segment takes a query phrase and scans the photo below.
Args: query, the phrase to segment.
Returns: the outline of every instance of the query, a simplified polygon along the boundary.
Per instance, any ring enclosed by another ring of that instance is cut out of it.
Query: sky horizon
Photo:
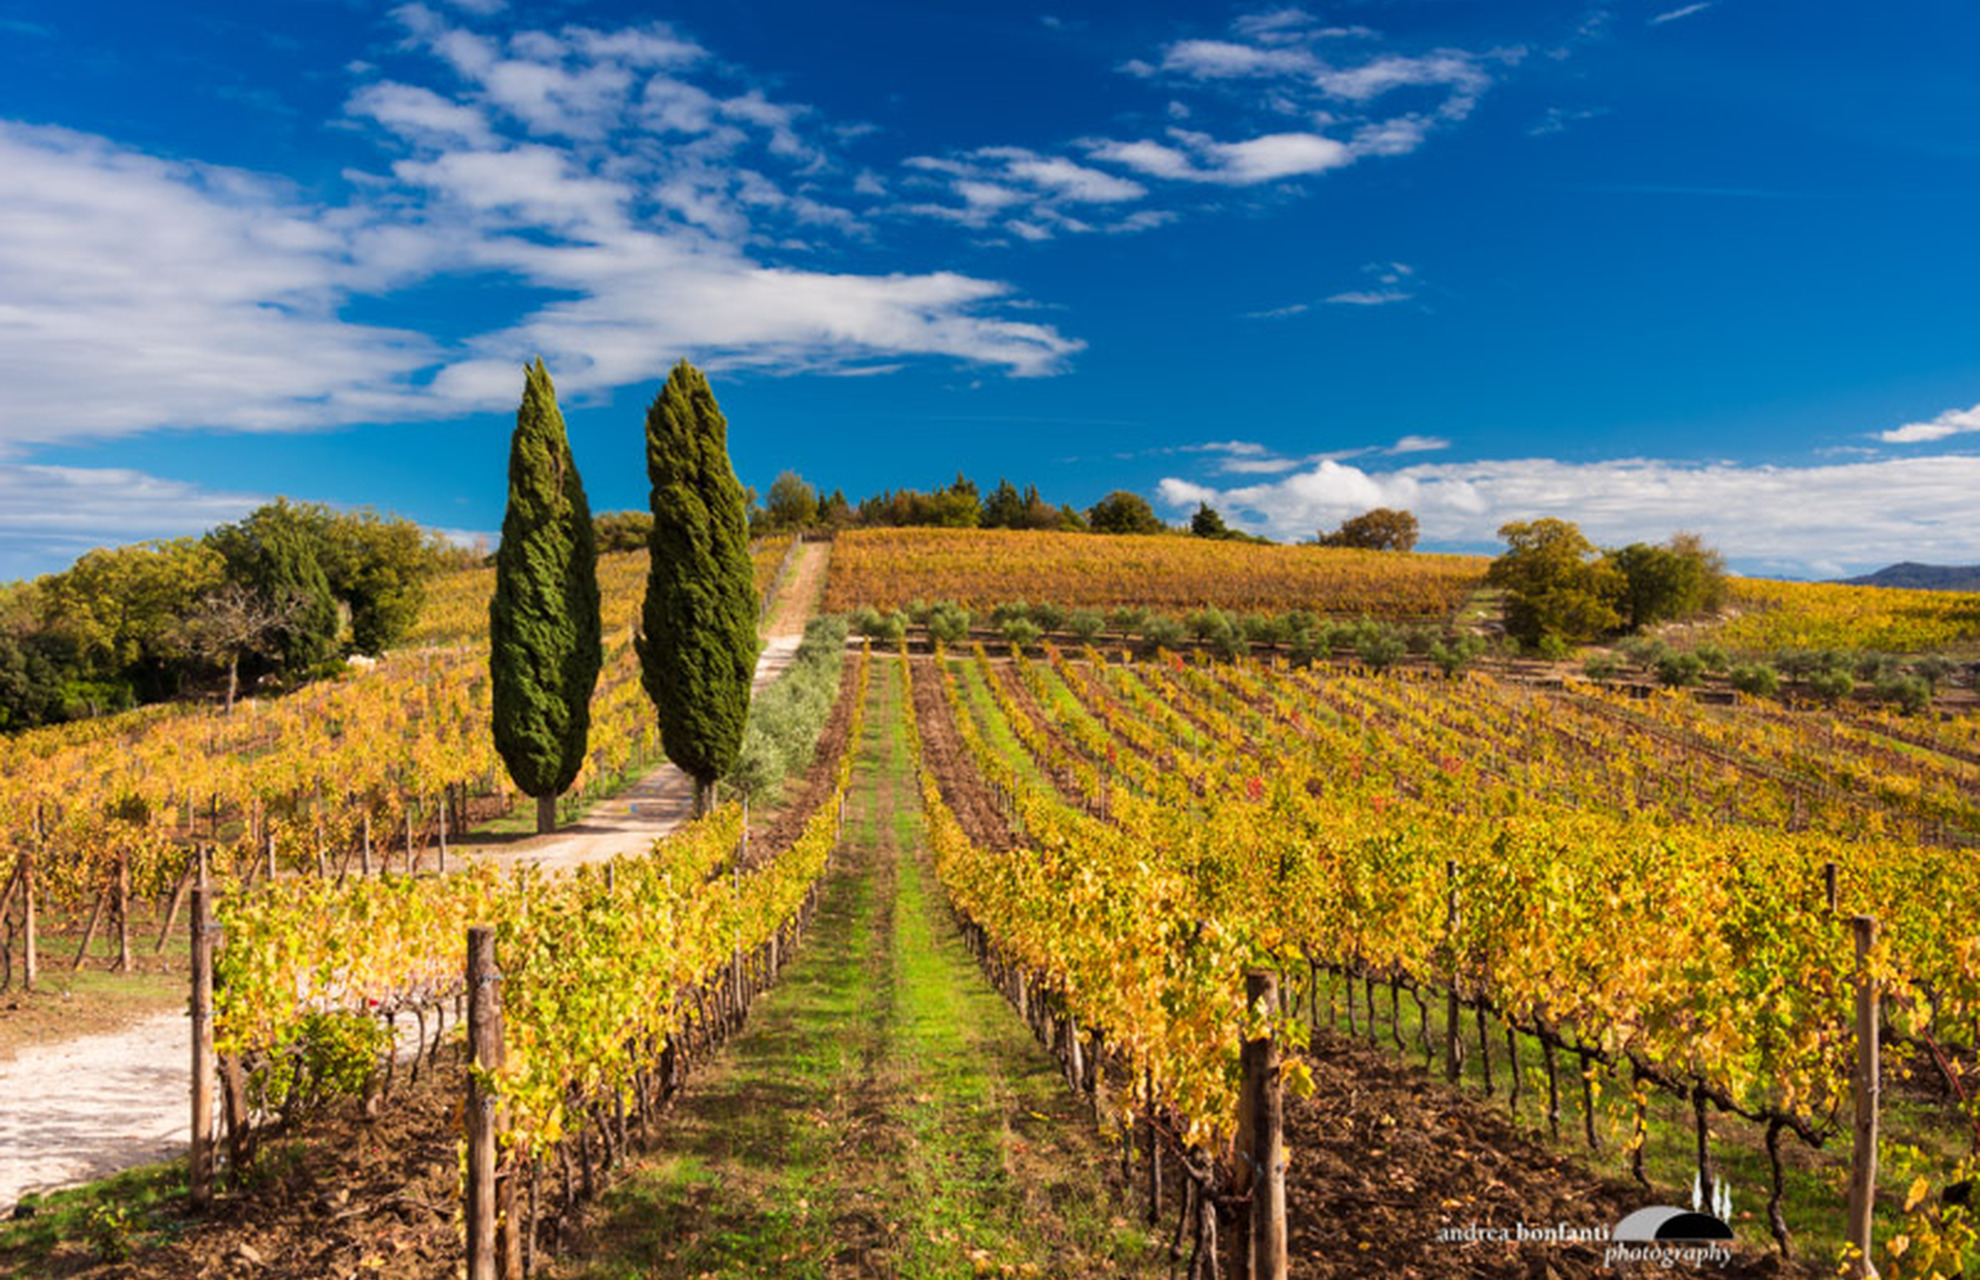
[[[275,496],[381,509],[466,538],[500,527],[508,439],[527,361],[540,355],[553,373],[594,510],[645,506],[640,419],[675,359],[703,366],[728,417],[738,475],[761,492],[783,468],[850,495],[1006,477],[1079,507],[1126,488],[1178,523],[1207,500],[1235,527],[1296,541],[1377,504],[1413,509],[1427,550],[1493,552],[1502,522],[1559,515],[1607,546],[1695,530],[1746,574],[1827,579],[1902,561],[1980,563],[1980,345],[1967,311],[1980,276],[1970,225],[1980,186],[1980,87],[1965,66],[1980,14],[1947,0],[1880,15],[1832,4],[1387,0],[1318,5],[879,5],[305,0],[259,9],[205,0],[171,7],[0,0],[0,386],[0,581],[56,570],[90,547],[199,532]]]

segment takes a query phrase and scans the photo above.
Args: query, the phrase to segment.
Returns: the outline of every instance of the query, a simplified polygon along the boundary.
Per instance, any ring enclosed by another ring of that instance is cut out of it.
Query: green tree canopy
[[[489,610],[494,742],[518,788],[538,799],[538,831],[555,829],[555,799],[571,784],[583,764],[588,741],[591,696],[603,658],[593,521],[547,370],[539,358],[528,370],[511,445],[508,500],[496,562],[496,584]]]
[[[1663,545],[1633,543],[1609,553],[1608,559],[1624,580],[1618,603],[1624,622],[1633,630],[1717,608],[1725,592],[1723,560],[1716,552],[1704,547],[1695,535],[1679,534]]]
[[[1412,512],[1384,507],[1373,509],[1345,521],[1333,533],[1322,533],[1318,539],[1319,545],[1379,550],[1410,551],[1418,540],[1418,523]]]
[[[1191,520],[1191,532],[1193,536],[1217,539],[1227,538],[1231,532],[1219,512],[1203,501]]]
[[[206,539],[225,559],[227,580],[245,585],[268,601],[295,600],[294,612],[273,646],[280,671],[291,678],[303,678],[338,653],[343,617],[323,566],[325,547],[318,511],[280,499],[258,509],[240,522],[215,529]]]
[[[1619,624],[1614,604],[1624,587],[1621,573],[1602,558],[1575,524],[1550,517],[1528,522],[1512,522],[1502,526],[1498,534],[1508,542],[1508,549],[1489,568],[1487,581],[1504,589],[1507,632],[1533,646],[1550,637],[1562,642],[1584,641]]]
[[[652,519],[650,513],[643,511],[617,511],[598,515],[593,519],[596,548],[600,554],[619,552],[644,551],[651,537]]]
[[[713,799],[714,783],[735,765],[746,723],[757,652],[757,597],[749,553],[746,503],[726,446],[727,423],[703,374],[684,360],[676,365],[646,417],[646,451],[653,518],[649,573],[638,646],[644,687],[656,706],[666,755],[696,781],[696,812],[705,812]]]
[[[1129,491],[1114,491],[1095,504],[1087,513],[1087,520],[1092,531],[1099,533],[1134,534],[1160,533],[1165,528],[1145,499]]]
[[[98,676],[117,676],[136,664],[166,661],[179,655],[178,630],[202,597],[219,586],[227,566],[220,552],[199,539],[183,538],[88,552],[67,570],[40,580],[34,595],[42,623],[71,637],[80,660]]]
[[[818,515],[818,502],[815,489],[793,470],[783,470],[773,482],[765,502],[769,527],[784,530],[801,530],[814,525]]]

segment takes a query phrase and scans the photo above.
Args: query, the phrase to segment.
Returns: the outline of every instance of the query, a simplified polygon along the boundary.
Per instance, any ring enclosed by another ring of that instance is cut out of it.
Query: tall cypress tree
[[[705,813],[712,803],[714,783],[732,768],[740,751],[757,654],[757,599],[749,550],[745,496],[728,457],[725,420],[704,376],[684,360],[677,364],[646,416],[646,451],[654,521],[649,543],[650,567],[638,646],[644,687],[656,705],[665,752],[695,780],[695,813]]]
[[[556,829],[555,801],[577,775],[586,754],[589,725],[589,703],[603,659],[592,519],[549,376],[540,358],[528,370],[511,446],[508,501],[496,561],[496,586],[489,610],[494,742],[519,790],[538,799],[538,832]]]

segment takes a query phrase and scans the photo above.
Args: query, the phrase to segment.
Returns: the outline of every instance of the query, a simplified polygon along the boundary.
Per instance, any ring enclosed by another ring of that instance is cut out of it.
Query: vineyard
[[[1980,888],[1971,759],[1907,752],[1858,724],[1855,743],[1830,742],[1823,729],[1705,714],[1674,698],[1639,711],[1586,688],[1548,697],[1490,682],[1322,676],[1245,664],[1109,663],[1097,654],[995,663],[979,649],[973,661],[920,663],[912,675],[922,722],[951,721],[969,767],[923,785],[941,877],[993,960],[1063,1021],[1058,1040],[1118,1065],[1129,1119],[1156,1132],[1196,1188],[1197,1214],[1233,1191],[1232,1139],[1240,1129],[1234,1065],[1251,1016],[1237,993],[1246,968],[1265,965],[1294,983],[1292,1038],[1339,994],[1348,1020],[1415,1030],[1427,1059],[1477,1057],[1489,1092],[1496,1054],[1503,1087],[1544,1091],[1557,1134],[1563,1085],[1583,1091],[1589,1145],[1598,1143],[1592,1099],[1605,1090],[1627,1097],[1637,1173],[1653,1093],[1695,1111],[1701,1183],[1709,1200],[1715,1176],[1707,1136],[1735,1117],[1765,1136],[1764,1225],[1784,1251],[1799,1229],[1833,1240],[1833,1226],[1786,1220],[1784,1137],[1820,1147],[1847,1131],[1857,1099],[1853,915],[1879,922],[1867,964],[1883,988],[1887,1035],[1906,1072],[1937,1075],[1950,1127],[1973,1085],[1980,1032]],[[1972,1237],[1912,1225],[1893,1238],[1886,1266],[1944,1267]],[[1898,1185],[1907,1211],[1972,1171],[1971,1162]],[[991,816],[969,831],[955,812],[986,787]],[[1521,1078],[1526,1045],[1543,1055],[1545,1084]],[[1189,1228],[1199,1243],[1216,1235],[1206,1220]]]
[[[486,630],[493,569],[458,572],[435,585],[410,645],[369,666],[278,698],[245,701],[231,714],[190,706],[161,706],[0,738],[0,863],[11,871],[31,853],[36,890],[50,907],[108,905],[126,930],[131,899],[183,896],[203,849],[209,872],[239,882],[274,873],[367,873],[390,857],[407,864],[443,857],[448,835],[507,813],[516,801],[491,740]],[[602,556],[599,566],[605,662],[592,703],[591,751],[565,802],[574,807],[659,758],[659,741],[630,640],[646,573],[643,553]],[[785,539],[761,545],[754,554],[759,592],[770,594],[794,544]]]
[[[757,1050],[756,1008],[804,1000],[776,979],[798,961],[816,990],[815,928],[842,929],[847,903],[886,902],[923,869],[975,978],[1053,1061],[1072,1108],[1055,1151],[1148,1236],[1015,1244],[1056,1266],[1165,1264],[1195,1280],[1242,1274],[1272,1220],[1295,1274],[1374,1274],[1335,1264],[1363,1160],[1338,1134],[1422,1130],[1399,1093],[1354,1115],[1364,1083],[1391,1071],[1443,1079],[1436,1123],[1488,1134],[1505,1177],[1480,1202],[1512,1215],[1566,1149],[1603,1177],[1549,1210],[1607,1228],[1633,1204],[1734,1201],[1735,1276],[1827,1271],[1866,1233],[1883,1275],[1956,1276],[1980,1254],[1968,1212],[1980,1127],[1980,756],[1973,720],[1698,696],[1333,661],[1016,644],[867,655],[806,675],[805,706],[838,698],[803,786],[761,785],[767,818],[730,801],[638,854],[558,875],[445,864],[448,842],[507,805],[487,729],[484,570],[435,590],[416,647],[337,680],[220,714],[154,710],[10,739],[3,797],[16,869],[55,907],[108,915],[127,933],[133,901],[192,907],[196,1038],[210,1038],[212,1111],[195,1121],[192,1198],[264,1205],[248,1174],[340,1124],[400,1123],[462,1155],[419,1177],[421,1262],[388,1274],[452,1274],[463,1247],[501,1275],[584,1275],[600,1214],[620,1214],[679,1109],[742,1052],[796,1070],[825,1024],[772,1018],[786,1040]],[[658,751],[629,643],[644,566],[624,555],[601,563],[607,656],[584,783],[640,770]],[[1377,614],[1456,608],[1474,578],[1390,576],[1330,550],[1332,579],[1225,569],[1221,602]],[[1003,589],[957,577],[939,533],[892,581],[839,557],[907,534],[849,536],[833,551],[831,588],[847,601]],[[1396,1198],[1391,1237],[1358,1236],[1392,1270],[1437,1271],[1436,1233],[1467,1222],[1464,1159],[1448,1196]],[[1112,607],[1100,578],[1040,556],[1010,592]],[[363,1262],[357,1224],[297,1250],[326,1275]],[[869,1078],[838,1142],[864,1151],[864,1109],[920,1106]],[[938,1218],[914,1246],[981,1271],[969,1234]],[[1195,565],[1176,562],[1136,599],[1196,605]],[[758,587],[773,591],[794,552],[789,541],[756,549]],[[843,1249],[844,1207],[799,1251]],[[1563,1275],[1595,1274],[1599,1254],[1565,1251]],[[1436,1133],[1406,1175],[1428,1186]],[[884,1231],[859,1256],[907,1257]],[[855,854],[845,824],[855,792],[864,798]],[[877,847],[892,849],[890,879],[870,880]]]
[[[1738,651],[1769,652],[1791,649],[1875,650],[1897,652],[1970,648],[1980,637],[1980,593],[1738,579],[1734,581],[1733,605],[1738,615],[1715,628],[1723,644]]]
[[[1413,555],[1305,546],[1265,546],[1161,536],[1119,536],[997,530],[894,529],[852,532],[836,539],[824,608],[834,612],[866,605],[889,610],[920,600],[949,599],[971,608],[1016,600],[1048,602],[1068,608],[1134,607],[1175,612],[1209,606],[1238,610],[1308,609],[1331,615],[1389,618],[1446,618],[1481,584],[1486,562],[1478,557]]]

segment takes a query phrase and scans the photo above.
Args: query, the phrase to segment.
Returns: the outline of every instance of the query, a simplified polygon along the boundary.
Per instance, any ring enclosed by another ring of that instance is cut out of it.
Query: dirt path
[[[187,1020],[183,1011],[153,1015],[124,1030],[24,1048],[0,1069],[0,1207],[10,1208],[23,1192],[92,1180],[131,1166],[180,1154],[186,1141],[190,1061]]]
[[[183,1011],[152,1015],[117,1031],[20,1048],[12,1060],[0,1065],[0,1213],[8,1212],[23,1194],[70,1185],[179,1153],[189,1135],[190,1050]],[[670,763],[595,808],[580,822],[550,836],[494,846],[459,845],[462,858],[486,859],[506,868],[528,864],[552,871],[642,851],[683,822],[692,804],[692,783]],[[822,589],[830,543],[805,543],[778,598],[757,665],[755,684],[760,689],[789,666]]]

